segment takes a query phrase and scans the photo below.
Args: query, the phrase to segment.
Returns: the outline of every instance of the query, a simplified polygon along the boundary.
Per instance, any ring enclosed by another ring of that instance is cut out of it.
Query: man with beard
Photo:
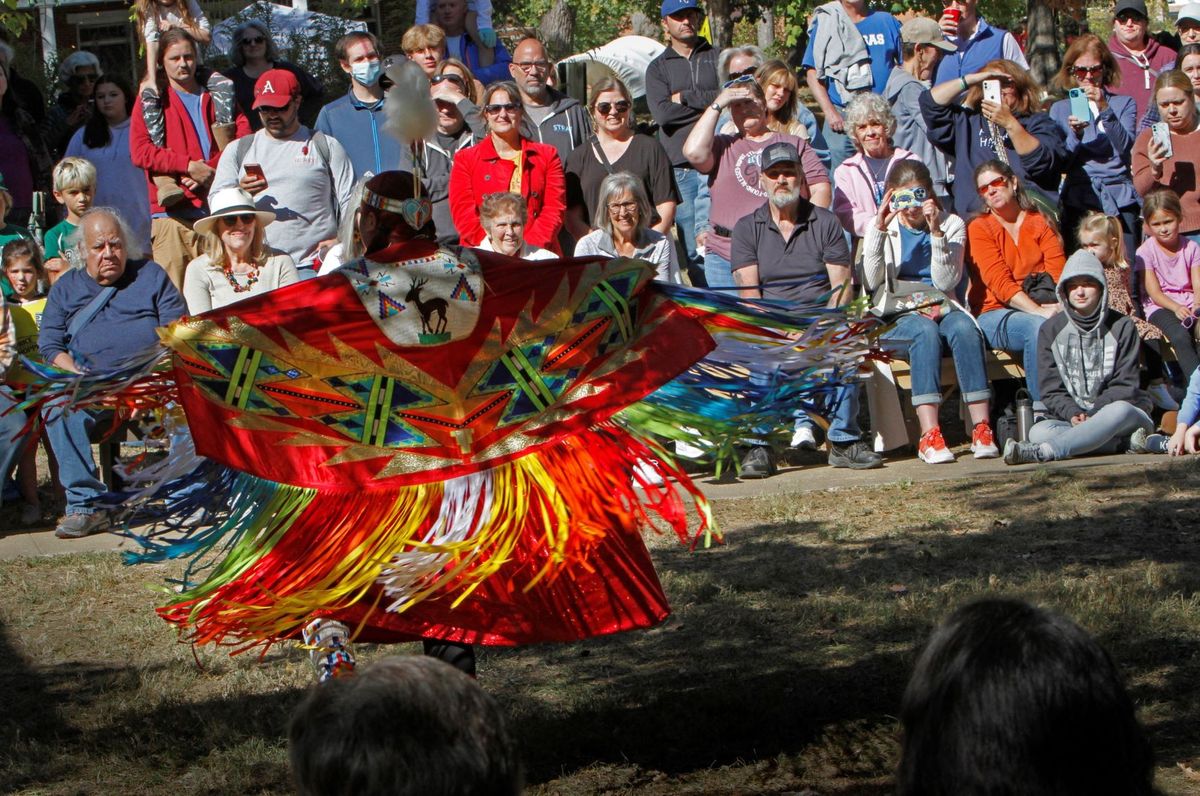
[[[536,141],[554,146],[564,164],[569,154],[592,134],[592,123],[586,108],[579,101],[552,88],[549,83],[554,65],[549,59],[541,42],[532,36],[519,41],[513,53],[513,60],[509,67],[512,78],[517,85],[524,111],[521,134]]]
[[[810,306],[828,295],[827,306],[834,307],[847,303],[852,259],[840,224],[832,212],[811,203],[801,193],[804,179],[800,153],[791,142],[775,142],[763,149],[760,164],[760,183],[769,200],[757,210],[741,219],[733,229],[731,251],[733,277],[743,298],[783,299]],[[858,387],[853,385],[833,390],[830,398],[828,439],[830,443],[829,465],[860,470],[881,467],[882,460],[863,440],[857,424]],[[753,445],[742,461],[741,476],[763,478],[773,474],[776,468],[774,452],[765,445]],[[799,447],[813,438],[807,417],[797,417],[793,445]]]

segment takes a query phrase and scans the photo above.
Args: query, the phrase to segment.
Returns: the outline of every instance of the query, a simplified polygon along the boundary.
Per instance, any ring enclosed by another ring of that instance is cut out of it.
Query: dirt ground
[[[1067,613],[1098,637],[1120,664],[1155,748],[1159,786],[1166,794],[1200,794],[1200,497],[1200,467],[1186,463],[1142,470],[1062,471],[1039,469],[981,482],[912,483],[717,502],[715,511],[726,532],[726,545],[694,553],[661,536],[649,540],[675,615],[659,628],[571,645],[481,651],[479,680],[501,703],[522,746],[530,794],[886,794],[898,751],[895,714],[916,650],[935,624],[961,603],[983,595],[1017,595]],[[0,718],[0,792],[27,794],[280,794],[290,792],[284,739],[288,714],[314,678],[302,651],[280,646],[261,659],[182,645],[152,611],[172,565],[124,567],[116,553],[0,561],[0,653],[8,664],[5,709]],[[359,648],[361,660],[418,652],[416,645]]]

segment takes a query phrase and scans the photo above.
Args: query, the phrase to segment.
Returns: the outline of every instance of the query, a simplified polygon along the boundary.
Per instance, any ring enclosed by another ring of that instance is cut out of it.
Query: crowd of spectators
[[[833,0],[814,11],[799,70],[745,45],[718,52],[701,35],[705,13],[696,0],[662,0],[663,51],[645,72],[645,98],[655,133],[640,132],[631,88],[615,76],[595,80],[581,98],[566,95],[544,44],[531,35],[500,43],[486,2],[424,1],[394,56],[368,31],[347,33],[332,49],[350,88],[330,102],[313,76],[281,58],[268,25],[250,20],[233,30],[230,68],[218,73],[203,62],[212,27],[196,0],[136,4],[147,69],[136,90],[81,50],[58,65],[59,92],[49,103],[12,69],[12,49],[0,45],[0,224],[5,296],[21,352],[69,369],[101,366],[133,351],[155,325],[327,272],[352,254],[356,183],[391,168],[420,172],[440,243],[484,248],[532,261],[551,256],[635,257],[654,263],[660,279],[760,298],[843,305],[859,294],[890,324],[881,345],[911,366],[918,456],[929,464],[954,461],[939,426],[944,357],[950,359],[970,423],[972,456],[1001,456],[986,362],[994,350],[1019,358],[1041,431],[1005,447],[1009,464],[1123,447],[1185,451],[1197,401],[1185,400],[1179,436],[1154,438],[1153,410],[1178,410],[1183,386],[1200,367],[1194,295],[1200,288],[1200,192],[1193,167],[1200,150],[1195,91],[1200,83],[1200,5],[1178,12],[1179,52],[1150,35],[1144,0],[1117,0],[1109,40],[1086,32],[1070,41],[1050,93],[1031,76],[1017,37],[980,17],[976,0],[948,0],[940,18],[897,19],[858,0]],[[883,461],[859,426],[859,384],[831,390],[825,405],[794,413],[792,446],[812,449],[823,432],[832,467],[877,468]],[[87,496],[101,487],[87,442],[92,423],[56,413],[49,431],[68,509],[62,535],[87,534]],[[429,78],[437,126],[423,142],[400,142],[387,134],[390,62],[410,58]],[[1085,444],[1059,444],[1062,428],[1083,425],[1116,401],[1125,423],[1092,423]],[[764,477],[776,472],[776,450],[748,444],[741,475]],[[0,463],[28,462],[35,440],[25,440]],[[1077,249],[1093,258],[1075,263],[1064,282],[1064,266]],[[1120,342],[1118,362],[1096,339]],[[798,94],[803,80],[816,104],[809,109]],[[39,243],[26,240],[39,222],[48,228]],[[10,366],[9,384],[21,382],[19,361]],[[57,206],[36,207],[39,195],[52,195]]]

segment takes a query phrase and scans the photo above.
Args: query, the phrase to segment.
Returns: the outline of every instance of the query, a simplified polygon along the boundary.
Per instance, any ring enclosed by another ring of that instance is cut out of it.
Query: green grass
[[[1200,785],[1176,764],[1200,770],[1200,467],[1183,464],[1142,470],[1036,470],[999,480],[920,483],[716,503],[727,544],[693,553],[660,536],[648,540],[675,612],[661,628],[571,645],[482,651],[479,681],[501,701],[520,740],[532,794],[887,794],[898,749],[895,714],[917,648],[935,624],[964,601],[990,593],[1021,596],[1071,615],[1100,639],[1119,662],[1155,746],[1161,787],[1166,794],[1200,793]],[[281,646],[261,659],[183,645],[152,610],[159,596],[151,587],[173,572],[169,565],[128,568],[110,554],[0,561],[0,648],[9,669],[0,733],[0,791],[12,793],[271,794],[290,792],[284,739],[287,717],[313,678],[301,651]],[[360,659],[417,651],[416,645],[360,648]]]

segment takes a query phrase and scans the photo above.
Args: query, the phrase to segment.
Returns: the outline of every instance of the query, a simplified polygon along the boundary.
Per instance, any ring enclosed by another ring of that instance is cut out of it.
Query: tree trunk
[[[708,18],[713,48],[720,50],[731,46],[733,29],[733,23],[731,17],[731,0],[711,0],[708,4]]]
[[[1047,0],[1029,0],[1028,8],[1026,56],[1033,76],[1042,86],[1046,86],[1059,69],[1061,64],[1058,47],[1055,15]]]
[[[558,0],[541,19],[539,27],[540,37],[546,48],[551,59],[558,60],[572,53],[574,19],[574,13],[565,0]]]
[[[767,8],[762,10],[761,17],[757,24],[757,35],[758,45],[764,52],[768,52],[774,47],[776,39],[775,24],[775,16],[771,9]]]

